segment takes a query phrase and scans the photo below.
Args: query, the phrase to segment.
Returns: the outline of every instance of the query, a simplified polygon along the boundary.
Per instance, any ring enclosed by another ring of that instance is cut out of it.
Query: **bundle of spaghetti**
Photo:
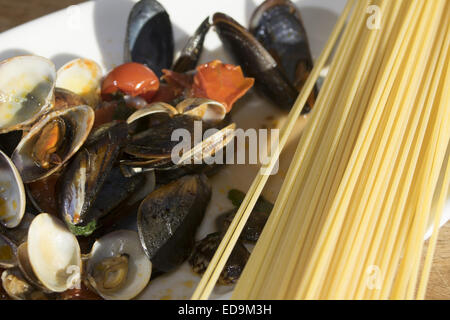
[[[313,89],[315,84],[319,77],[322,69],[327,61],[340,34],[345,25],[346,20],[356,0],[349,0],[334,28],[327,43],[303,87],[293,107],[288,116],[286,123],[282,129],[279,143],[272,151],[269,163],[260,169],[240,207],[230,225],[208,266],[204,274],[191,299],[195,300],[202,299],[207,299],[210,295],[243,229],[270,175],[278,160],[279,156],[287,141],[304,106]]]
[[[328,75],[302,137],[268,222],[238,283],[233,297],[239,299],[290,299],[413,298],[417,285],[424,235],[431,216],[434,192],[444,193],[445,183],[439,184],[439,173],[449,166],[445,156],[450,137],[449,122],[450,117],[448,64],[450,60],[449,51],[449,23],[450,5],[446,0],[428,1],[397,1],[358,1],[338,47]],[[366,10],[372,4],[378,7],[382,16],[380,28],[368,28]],[[423,297],[432,249],[431,245],[417,297]],[[442,208],[438,205],[434,211],[438,217]]]

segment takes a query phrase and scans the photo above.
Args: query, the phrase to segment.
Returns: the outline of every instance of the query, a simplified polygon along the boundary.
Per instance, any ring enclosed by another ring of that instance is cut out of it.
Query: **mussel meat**
[[[79,150],[86,140],[94,123],[94,113],[91,107],[87,106],[80,106],[54,112],[44,118],[31,128],[30,132],[23,138],[12,155],[12,159],[19,171],[25,183],[30,183],[49,176],[60,168],[64,164]]]

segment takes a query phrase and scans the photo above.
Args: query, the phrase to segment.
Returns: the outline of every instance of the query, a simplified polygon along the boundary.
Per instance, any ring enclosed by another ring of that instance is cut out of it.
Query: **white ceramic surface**
[[[0,34],[0,60],[22,54],[36,54],[52,59],[58,68],[75,57],[83,57],[95,60],[103,67],[105,72],[122,63],[124,35],[128,14],[135,1],[127,0],[98,0],[84,3],[43,17]],[[189,1],[171,0],[160,0],[170,14],[174,27],[176,49],[180,50],[186,41],[205,17],[219,11],[229,14],[240,23],[247,25],[252,12],[263,0],[193,0]],[[228,166],[212,179],[213,189],[213,196],[204,221],[197,234],[198,240],[215,230],[214,221],[217,215],[233,207],[226,197],[227,191],[232,188],[247,189],[256,173],[257,168],[253,166]],[[317,57],[322,49],[346,0],[293,0],[301,10],[311,45],[313,56]],[[139,298],[144,299],[185,299],[190,297],[200,278],[191,272],[186,262],[177,271],[153,281]],[[253,91],[233,109],[233,118],[241,128],[260,127],[274,115],[281,124],[285,115],[266,101],[260,98]],[[299,134],[305,119],[300,119],[296,131],[287,146],[284,154],[281,158],[279,174],[269,180],[269,184],[264,191],[264,196],[270,200],[274,201],[285,174]],[[220,41],[214,32],[210,32],[207,37],[202,62],[218,59],[233,63],[232,59],[223,51]],[[228,287],[217,287],[212,298],[227,298],[232,288]],[[447,203],[442,223],[450,219],[450,202]]]

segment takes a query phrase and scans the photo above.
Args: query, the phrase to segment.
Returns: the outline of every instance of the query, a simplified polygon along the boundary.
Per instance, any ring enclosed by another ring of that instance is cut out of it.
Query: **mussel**
[[[155,72],[158,76],[162,76],[162,69],[169,69],[172,65],[174,53],[174,40],[171,21],[168,14],[164,8],[158,1],[152,0],[142,0],[135,4],[130,13],[128,20],[124,50],[124,58],[126,62],[138,62],[146,65]]]
[[[222,237],[220,233],[213,233],[208,235],[203,239],[197,242],[193,251],[189,259],[189,263],[195,273],[202,274],[205,272],[210,262],[221,242]],[[224,268],[219,277],[218,283],[224,285],[229,285],[235,283],[240,276],[249,258],[250,253],[239,239],[226,263]]]
[[[313,60],[306,31],[299,11],[293,3],[289,0],[265,0],[254,12],[250,22],[250,31],[261,44],[266,48],[293,85],[300,91],[313,67]],[[315,88],[308,101],[308,107],[311,108],[314,104],[317,93],[317,88]]]
[[[223,120],[227,112],[222,104],[212,100],[200,98],[191,98],[180,102],[176,107],[163,103],[154,103],[145,108],[139,110],[127,119],[130,125],[155,115],[162,114],[168,115],[166,119],[140,132],[136,132],[125,149],[126,153],[134,158],[122,160],[122,169],[130,175],[140,172],[140,168],[160,169],[165,170],[178,168],[195,158],[202,160],[209,157],[221,150],[231,141],[234,136],[235,124],[224,125]],[[187,150],[179,150],[180,144],[179,137],[173,138],[173,134],[175,129],[185,129],[189,134],[190,140],[181,142],[182,146],[185,146]],[[203,137],[206,130],[219,127],[212,135]]]
[[[169,272],[178,266],[188,258],[191,252],[195,242],[195,233],[202,220],[211,197],[211,188],[205,175],[192,175],[190,176],[185,176],[171,183],[157,189],[145,198],[141,204],[138,213],[138,229],[140,240],[145,252],[152,263],[155,269],[164,272]]]
[[[4,133],[16,130],[21,130],[29,126],[34,122],[43,114],[53,107],[56,72],[54,64],[47,59],[36,56],[20,56],[5,60],[0,63],[0,133]]]
[[[213,17],[213,23],[217,32],[225,47],[233,56],[247,75],[256,79],[255,84],[256,88],[282,108],[286,109],[290,109],[298,96],[298,91],[290,82],[286,75],[282,72],[274,58],[270,54],[252,34],[235,20],[223,13],[216,13]]]
[[[71,230],[77,235],[90,235],[98,226],[98,219],[105,214],[102,210],[94,210],[96,202],[100,201],[99,195],[113,168],[120,154],[122,149],[126,144],[128,140],[128,127],[126,123],[122,122],[112,122],[100,127],[92,133],[88,140],[73,159],[68,165],[58,182],[58,198],[60,214]],[[112,189],[114,189],[114,182],[111,181]],[[111,195],[106,195],[109,200]]]
[[[56,171],[64,164],[79,150],[86,140],[90,132],[94,122],[94,113],[91,107],[87,106],[78,106],[72,108],[54,112],[44,118],[31,128],[30,132],[23,138],[12,155],[12,159],[19,171],[25,183],[29,183],[49,176]]]
[[[211,25],[209,17],[207,17],[201,24],[192,36],[188,40],[188,41],[175,62],[172,68],[173,72],[183,73],[192,70],[194,70],[197,65],[203,50],[204,40],[210,29]]]
[[[126,300],[131,299],[138,295],[147,285],[150,279],[152,269],[152,265],[145,254],[141,246],[137,232],[126,230],[118,230],[104,236],[96,241],[93,246],[87,262],[86,270],[88,279],[93,288],[105,299],[118,300]]]

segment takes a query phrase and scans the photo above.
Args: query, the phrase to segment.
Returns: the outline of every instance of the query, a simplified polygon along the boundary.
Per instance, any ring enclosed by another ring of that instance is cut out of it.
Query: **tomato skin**
[[[159,88],[159,79],[151,69],[142,64],[132,62],[130,63],[126,63],[115,68],[105,78],[102,85],[102,96],[104,100],[110,100],[112,94],[119,92],[135,97],[136,96],[145,95],[146,98],[154,96]]]

